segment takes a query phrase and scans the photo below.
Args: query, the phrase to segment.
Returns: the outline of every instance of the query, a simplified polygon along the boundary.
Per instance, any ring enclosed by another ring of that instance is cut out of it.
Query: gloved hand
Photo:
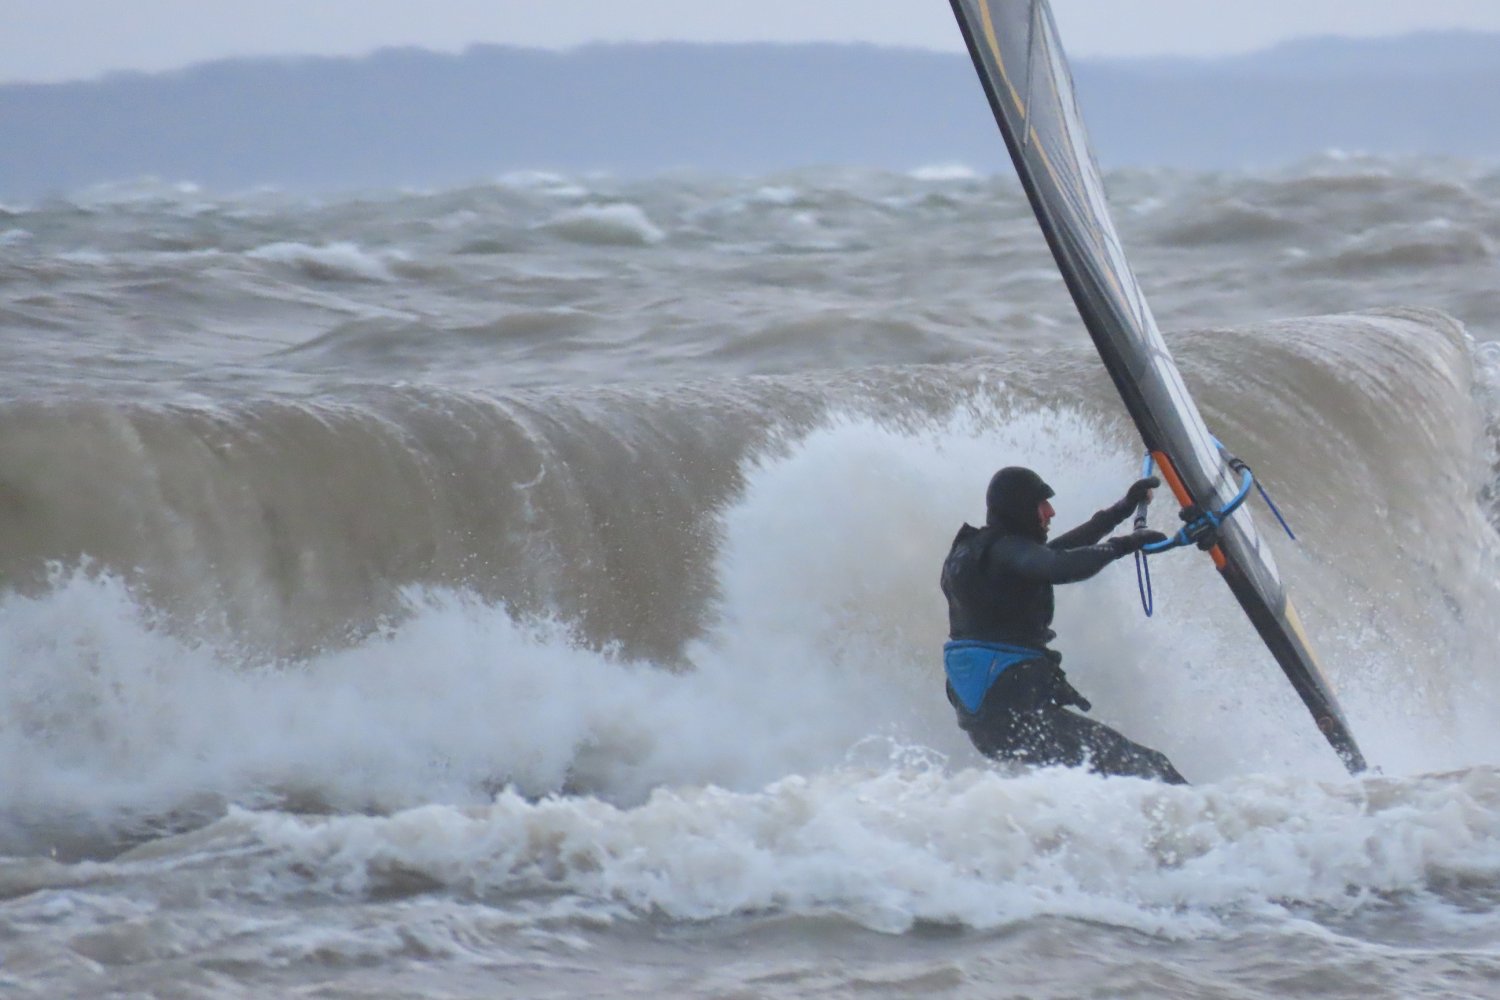
[[[1147,545],[1159,542],[1166,541],[1168,536],[1158,531],[1147,529],[1140,529],[1127,535],[1119,536],[1109,539],[1107,543],[1115,552],[1116,558],[1139,551]]]
[[[1126,506],[1132,509],[1137,507],[1148,498],[1150,491],[1160,486],[1161,482],[1157,476],[1150,476],[1138,480],[1129,487],[1123,501]]]

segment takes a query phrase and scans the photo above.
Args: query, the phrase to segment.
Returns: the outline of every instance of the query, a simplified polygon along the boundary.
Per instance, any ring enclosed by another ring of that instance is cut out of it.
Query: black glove
[[[1138,507],[1146,499],[1149,492],[1161,485],[1160,479],[1154,475],[1138,480],[1129,487],[1123,501],[1124,505],[1131,509]]]
[[[1147,545],[1168,540],[1167,536],[1159,531],[1142,529],[1123,536],[1119,536],[1109,539],[1106,543],[1115,553],[1116,558],[1139,551]]]

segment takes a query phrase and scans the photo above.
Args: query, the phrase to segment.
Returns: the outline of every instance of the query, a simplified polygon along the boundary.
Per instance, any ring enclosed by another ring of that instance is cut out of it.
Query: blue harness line
[[[1263,486],[1254,476],[1248,465],[1228,452],[1221,442],[1213,441],[1232,469],[1242,475],[1241,485],[1236,495],[1219,510],[1201,510],[1196,507],[1184,508],[1181,515],[1188,523],[1174,536],[1163,541],[1145,545],[1135,553],[1137,580],[1144,612],[1148,618],[1153,614],[1154,601],[1147,555],[1198,542],[1209,530],[1216,529],[1245,502],[1252,485],[1257,489],[1288,536],[1295,541],[1295,534]],[[1137,509],[1134,527],[1138,530],[1146,527],[1147,501],[1143,501]],[[1152,475],[1154,462],[1152,454],[1147,451],[1142,470],[1142,478]]]
[[[997,678],[1008,668],[1023,662],[1045,659],[1046,655],[1042,650],[974,640],[957,640],[944,643],[944,666],[948,681],[964,707],[970,713],[977,712],[986,694]]]

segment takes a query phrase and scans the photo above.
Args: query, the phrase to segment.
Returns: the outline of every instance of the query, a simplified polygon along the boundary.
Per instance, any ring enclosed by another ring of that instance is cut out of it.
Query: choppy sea
[[[829,168],[755,177],[514,174],[464,188],[323,197],[136,181],[0,208],[0,994],[16,997],[893,997],[1500,997],[1500,169],[1485,164],[1330,155],[1265,173],[1111,172],[1105,179],[1128,253],[1210,427],[1269,486],[1298,539],[1253,509],[1374,772],[1347,777],[1205,557],[1179,553],[1154,559],[1156,614],[1145,618],[1128,560],[1059,593],[1058,647],[1096,716],[1172,757],[1192,786],[995,767],[967,745],[942,692],[940,563],[960,522],[981,519],[984,484],[999,465],[1031,464],[1055,486],[1061,528],[1115,500],[1140,468],[1139,443],[1080,324],[1015,179],[947,165],[904,173]]]

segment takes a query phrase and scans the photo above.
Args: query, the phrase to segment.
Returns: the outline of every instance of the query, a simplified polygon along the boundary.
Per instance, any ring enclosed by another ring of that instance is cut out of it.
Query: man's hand
[[[1161,485],[1160,479],[1154,475],[1139,480],[1132,484],[1124,498],[1127,505],[1132,508],[1138,507],[1142,502],[1151,500],[1152,490]]]
[[[1159,531],[1145,529],[1141,529],[1126,535],[1112,538],[1106,543],[1115,550],[1116,558],[1139,551],[1147,545],[1168,540],[1167,536]]]

